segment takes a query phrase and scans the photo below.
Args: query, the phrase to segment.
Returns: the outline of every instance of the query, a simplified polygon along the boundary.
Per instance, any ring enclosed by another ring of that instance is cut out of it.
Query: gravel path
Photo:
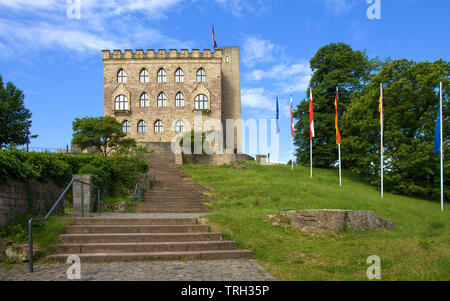
[[[193,261],[185,262],[181,261],[163,262],[122,262],[104,263],[96,264],[92,263],[86,264],[81,264],[81,281],[103,281],[107,280],[112,281],[272,281],[277,280],[254,260],[214,260],[212,261]],[[26,280],[37,281],[62,281],[67,280],[66,271],[69,266],[68,264],[50,265],[35,265],[35,272],[30,274],[26,264],[13,265],[11,269],[0,268],[0,281],[22,281]]]

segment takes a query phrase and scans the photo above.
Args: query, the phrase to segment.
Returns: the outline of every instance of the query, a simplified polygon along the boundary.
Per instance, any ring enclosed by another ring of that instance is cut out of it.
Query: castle
[[[190,52],[186,49],[177,50],[172,48],[168,53],[165,49],[142,51],[144,50],[126,50],[102,51],[104,78],[104,116],[114,116],[122,125],[123,131],[127,133],[129,137],[135,138],[139,145],[143,145],[155,150],[168,151],[167,145],[171,143],[174,137],[193,129],[203,131],[202,127],[210,121],[219,123],[217,131],[223,135],[223,147],[241,152],[241,127],[237,124],[233,128],[233,142],[227,142],[226,135],[227,128],[226,121],[230,119],[235,120],[241,120],[240,71],[240,56],[239,47],[220,47],[213,51],[206,49],[201,52],[196,48]],[[202,119],[195,118],[199,113]]]

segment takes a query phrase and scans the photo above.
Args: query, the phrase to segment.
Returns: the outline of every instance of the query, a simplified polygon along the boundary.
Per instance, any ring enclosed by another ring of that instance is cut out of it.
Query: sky
[[[345,42],[357,50],[365,50],[369,58],[378,57],[383,60],[389,57],[393,59],[405,58],[418,61],[448,60],[450,28],[447,22],[450,0],[301,0],[296,1],[278,0],[59,0],[0,0],[0,74],[4,80],[12,82],[25,93],[25,104],[33,113],[31,133],[40,135],[30,143],[32,147],[61,148],[71,144],[72,122],[75,118],[103,115],[103,79],[101,49],[212,49],[211,28],[214,24],[217,46],[241,46],[241,91],[243,119],[275,119],[275,99],[278,91],[280,106],[280,162],[287,162],[291,155],[289,99],[292,88],[294,106],[305,100],[311,73],[309,62],[319,48],[330,43]],[[369,18],[367,11],[374,1],[380,1],[380,19]],[[246,141],[247,148],[256,141]]]

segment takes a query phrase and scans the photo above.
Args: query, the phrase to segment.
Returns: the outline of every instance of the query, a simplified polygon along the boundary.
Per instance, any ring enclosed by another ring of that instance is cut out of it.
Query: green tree
[[[87,117],[80,119],[77,117],[73,123],[73,143],[81,148],[81,149],[94,148],[105,156],[106,156],[112,151],[117,150],[120,148],[125,148],[136,147],[136,141],[132,138],[126,138],[127,134],[122,131],[122,125],[113,117],[107,116],[105,117]]]
[[[30,136],[29,130],[32,123],[31,119],[32,113],[24,106],[24,96],[23,92],[15,87],[13,83],[9,82],[4,85],[2,77],[0,75],[0,129],[1,127],[0,136],[0,147],[3,147],[9,144],[21,145],[29,143],[30,138],[36,138],[36,135]]]
[[[355,93],[361,91],[365,83],[370,79],[372,72],[378,68],[378,64],[376,60],[369,61],[369,60],[363,51],[355,51],[349,45],[342,43],[330,44],[319,49],[316,54],[310,61],[310,67],[313,73],[310,84],[313,90],[314,108],[314,122],[316,134],[314,141],[314,166],[329,168],[338,159],[337,148],[335,142],[335,115],[334,102],[337,86],[340,90],[340,111],[341,117],[345,112]],[[309,109],[308,100],[301,102],[295,110],[294,116],[298,121],[295,126],[296,131],[294,143],[297,148],[296,153],[297,162],[300,164],[309,164]],[[309,99],[309,90],[307,93],[307,99]],[[341,126],[341,132],[343,135],[343,130]]]
[[[384,127],[385,163],[386,168],[384,179],[386,189],[399,193],[409,195],[417,195],[429,197],[438,195],[440,178],[439,156],[434,154],[434,146],[435,122],[437,115],[439,97],[438,92],[439,82],[443,80],[444,90],[444,101],[448,94],[450,63],[442,60],[433,63],[427,62],[414,62],[403,59],[388,62],[377,75],[373,76],[369,85],[352,102],[347,109],[342,121],[342,126],[346,131],[342,141],[343,153],[343,161],[353,172],[367,176],[371,179],[373,184],[379,185],[380,147],[380,114],[378,110],[380,93],[380,83],[383,84],[385,119]],[[444,153],[449,151],[450,131],[449,117],[450,109],[448,102],[443,101],[444,129]],[[444,168],[446,181],[444,185],[446,190],[445,194],[448,200],[450,183],[449,179],[450,173],[449,168]],[[444,164],[450,168],[450,160],[446,157]]]

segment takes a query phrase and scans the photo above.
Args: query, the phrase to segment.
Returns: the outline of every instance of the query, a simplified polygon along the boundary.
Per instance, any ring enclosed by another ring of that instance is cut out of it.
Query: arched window
[[[175,103],[176,107],[184,107],[184,97],[183,93],[179,92],[176,95],[175,99]]]
[[[197,72],[197,82],[206,82],[206,73],[204,69],[202,68],[200,68]]]
[[[142,120],[138,122],[138,129],[137,127],[138,133],[145,133],[147,131],[146,126],[146,125],[145,121]]]
[[[143,92],[140,98],[140,107],[149,107],[149,98],[147,94],[147,93]]]
[[[178,120],[176,123],[175,127],[175,131],[178,133],[184,132],[184,122],[182,120]]]
[[[124,95],[120,95],[115,98],[115,110],[128,110],[128,98]]]
[[[200,94],[195,97],[195,109],[198,110],[204,110],[208,109],[208,100],[207,96],[203,94]]]
[[[164,92],[162,92],[158,95],[157,100],[157,106],[160,107],[166,107],[166,102],[167,98]]]
[[[166,82],[166,72],[165,70],[161,68],[161,70],[160,68],[157,74],[157,82],[161,83]]]
[[[126,83],[127,77],[126,72],[122,69],[121,68],[118,72],[117,77],[117,82],[120,83]]]
[[[154,132],[157,133],[163,133],[163,124],[161,120],[157,120],[154,125]]]
[[[178,68],[175,73],[175,82],[184,82],[184,73],[182,69],[180,68]]]
[[[125,120],[122,124],[122,131],[125,133],[130,133],[131,131],[131,129],[129,121]]]
[[[142,69],[140,73],[140,82],[143,83],[148,83],[149,81],[149,74],[147,70],[146,69]]]

